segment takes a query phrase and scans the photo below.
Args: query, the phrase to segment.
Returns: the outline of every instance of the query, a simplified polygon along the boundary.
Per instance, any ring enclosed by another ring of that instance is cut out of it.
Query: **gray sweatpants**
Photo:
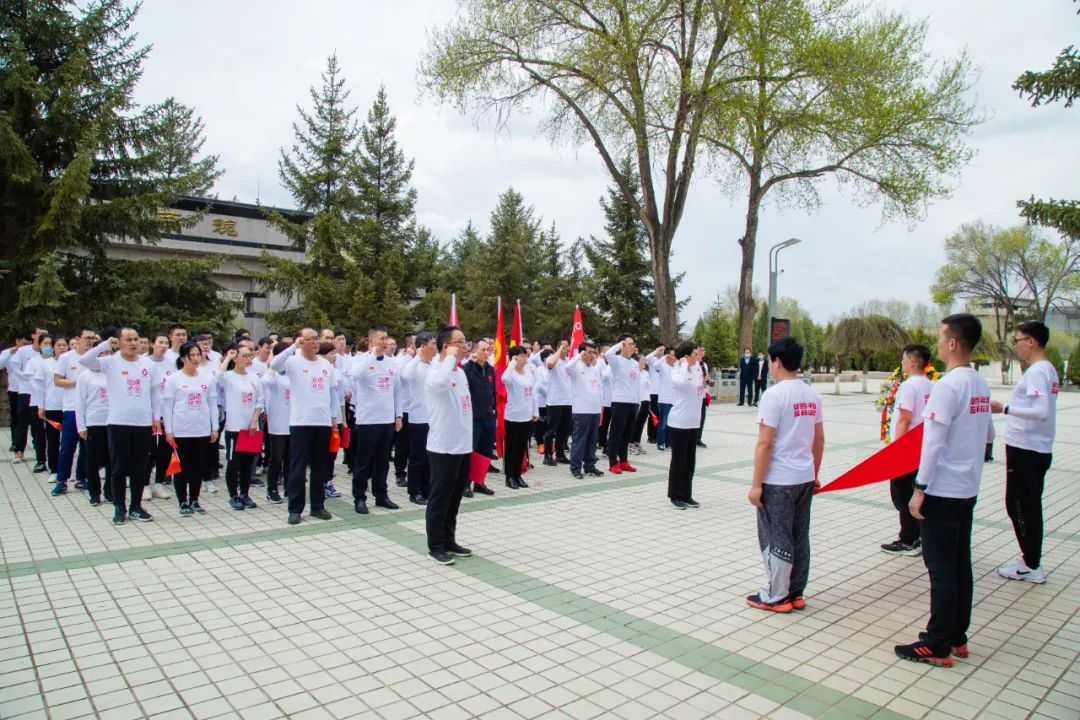
[[[814,484],[811,482],[792,486],[763,484],[761,499],[764,507],[757,510],[757,522],[759,541],[765,569],[765,583],[760,593],[761,600],[772,603],[803,594],[808,580],[810,547],[809,542],[810,512]]]

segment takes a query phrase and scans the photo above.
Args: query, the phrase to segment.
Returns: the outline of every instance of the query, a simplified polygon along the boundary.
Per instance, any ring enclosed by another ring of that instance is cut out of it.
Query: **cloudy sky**
[[[490,119],[437,104],[418,90],[417,67],[429,30],[454,16],[454,0],[322,0],[306,3],[277,0],[156,0],[144,3],[134,25],[142,42],[154,45],[137,95],[142,102],[155,102],[170,94],[197,109],[206,123],[206,151],[219,155],[225,173],[215,190],[221,198],[291,207],[292,202],[277,178],[278,148],[291,144],[297,102],[309,107],[308,88],[318,83],[328,55],[336,51],[355,104],[365,113],[382,83],[398,121],[398,140],[415,165],[419,217],[445,244],[471,219],[484,229],[497,196],[509,186],[518,189],[547,224],[554,220],[564,240],[603,232],[598,199],[609,185],[593,147],[551,144],[537,129],[538,115],[521,114],[497,131]],[[974,98],[990,117],[970,138],[977,155],[956,181],[952,197],[936,202],[919,223],[883,223],[879,208],[861,208],[829,183],[823,186],[821,208],[812,212],[769,207],[762,213],[755,284],[767,289],[766,253],[769,245],[796,235],[805,242],[784,251],[780,295],[794,297],[821,322],[870,298],[900,297],[912,303],[929,301],[928,283],[942,259],[942,240],[962,223],[977,220],[1005,225],[1018,222],[1014,201],[1031,196],[1075,197],[1080,154],[1077,112],[1056,105],[1032,110],[1009,87],[1022,70],[1047,68],[1058,52],[1080,36],[1077,6],[1066,0],[877,0],[871,3],[929,21],[929,53],[947,59],[966,47],[980,72]],[[706,172],[699,172],[674,244],[673,271],[687,271],[681,294],[693,297],[683,319],[694,319],[729,285],[736,284],[745,199],[724,193]]]

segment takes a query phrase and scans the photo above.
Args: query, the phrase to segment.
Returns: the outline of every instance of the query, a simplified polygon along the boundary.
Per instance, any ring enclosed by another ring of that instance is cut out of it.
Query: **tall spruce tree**
[[[647,254],[648,238],[638,213],[617,186],[612,186],[600,201],[604,211],[606,239],[592,237],[582,247],[592,270],[589,280],[591,304],[595,311],[595,318],[599,326],[589,332],[597,338],[612,339],[623,332],[633,334],[641,347],[652,347],[658,338],[657,316],[651,268]],[[622,160],[620,172],[628,177],[628,186],[638,187],[637,175],[631,160],[628,156]]]
[[[172,99],[145,108],[134,102],[134,91],[150,48],[138,45],[130,27],[139,8],[118,0],[97,0],[79,5],[68,1],[25,0],[0,3],[0,218],[0,268],[6,279],[0,286],[0,306],[15,309],[20,290],[31,292],[43,260],[55,251],[73,250],[101,255],[110,238],[122,237],[137,241],[154,241],[173,226],[157,214],[182,195],[206,195],[219,175],[214,155],[199,159],[204,127],[192,111]],[[33,319],[11,311],[0,322],[0,330]]]

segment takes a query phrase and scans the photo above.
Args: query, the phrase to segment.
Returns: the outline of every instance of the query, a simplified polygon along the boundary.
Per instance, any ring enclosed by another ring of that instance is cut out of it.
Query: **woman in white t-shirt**
[[[258,389],[258,378],[248,370],[254,355],[249,347],[243,346],[237,349],[229,349],[222,360],[218,377],[218,392],[225,410],[226,484],[230,496],[229,505],[235,510],[253,509],[257,504],[250,498],[249,491],[253,465],[259,451],[238,451],[240,432],[254,434],[259,432],[259,413],[256,401]]]
[[[651,373],[644,355],[639,354],[637,358],[639,366],[638,382],[639,386],[639,407],[635,421],[629,450],[630,454],[641,455],[647,454],[641,447],[641,437],[651,414]]]
[[[67,352],[69,348],[68,341],[61,336],[54,340],[51,348],[47,349],[42,345],[42,359],[36,366],[37,377],[35,382],[42,387],[42,403],[38,411],[38,419],[44,423],[44,433],[46,449],[46,459],[48,471],[53,474],[57,472],[60,435],[60,429],[63,419],[63,389],[55,384],[54,377],[57,371],[57,358]],[[60,488],[54,487],[55,495],[62,494],[66,489],[66,484]]]
[[[507,404],[505,410],[504,421],[506,437],[505,444],[504,470],[507,488],[516,489],[529,487],[522,477],[522,469],[525,459],[532,423],[537,421],[539,412],[536,391],[537,380],[532,367],[528,365],[528,356],[526,348],[520,344],[511,348],[508,353],[509,363],[501,378],[507,393]]]
[[[697,437],[700,424],[700,410],[704,395],[703,375],[700,368],[703,351],[691,341],[684,341],[675,348],[675,364],[670,371],[671,409],[668,415],[666,432],[668,446],[671,452],[668,482],[668,496],[675,509],[698,508],[699,504],[692,498],[692,482],[696,464]]]
[[[167,443],[176,450],[180,463],[180,472],[174,476],[173,482],[181,516],[205,513],[198,501],[208,457],[217,441],[217,388],[200,370],[203,352],[195,342],[186,342],[181,347],[175,364],[179,371],[168,376],[163,386],[160,408]]]

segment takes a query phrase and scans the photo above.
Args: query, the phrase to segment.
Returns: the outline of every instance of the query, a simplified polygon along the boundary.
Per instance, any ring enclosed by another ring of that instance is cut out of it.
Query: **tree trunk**
[[[753,273],[761,198],[760,177],[760,170],[751,174],[750,186],[744,232],[743,236],[739,241],[741,253],[740,281],[738,294],[739,312],[738,344],[740,352],[748,348],[753,349],[753,323],[757,309],[757,305],[753,296]],[[768,343],[771,330],[767,330],[766,343]]]
[[[653,248],[651,263],[655,297],[659,324],[660,342],[666,345],[677,342],[679,338],[677,311],[677,304],[674,285],[671,278],[669,261],[670,253],[670,238],[665,238],[661,235],[652,242]]]
[[[865,395],[868,391],[867,382],[868,378],[868,374],[870,367],[870,358],[869,355],[863,358],[862,385],[861,392]]]

